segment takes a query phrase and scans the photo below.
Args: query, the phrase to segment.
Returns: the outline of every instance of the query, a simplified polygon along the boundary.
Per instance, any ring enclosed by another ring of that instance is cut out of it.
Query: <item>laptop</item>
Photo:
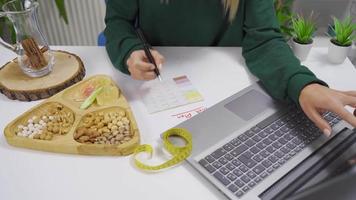
[[[343,143],[352,144],[355,138],[351,131],[352,127],[335,114],[328,112],[323,115],[324,119],[331,125],[333,130],[330,138],[325,137],[322,133],[304,114],[299,108],[294,105],[283,104],[271,98],[259,83],[254,84],[213,106],[204,112],[178,125],[177,128],[184,128],[192,133],[193,143],[192,155],[186,160],[200,175],[204,177],[229,199],[249,200],[270,199],[285,199],[289,195],[298,190],[303,184],[303,180],[307,180],[323,166],[336,157],[332,152],[337,152],[335,148],[342,147]]]

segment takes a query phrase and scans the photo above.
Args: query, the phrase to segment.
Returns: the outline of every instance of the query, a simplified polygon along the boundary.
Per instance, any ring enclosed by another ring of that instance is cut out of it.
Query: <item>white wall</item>
[[[69,23],[67,26],[62,19],[59,19],[59,14],[55,6],[54,0],[39,0],[40,5],[39,12],[39,16],[40,26],[47,37],[50,45],[96,45],[99,33],[103,31],[105,26],[104,23],[105,10],[106,8],[104,0],[65,0]]]

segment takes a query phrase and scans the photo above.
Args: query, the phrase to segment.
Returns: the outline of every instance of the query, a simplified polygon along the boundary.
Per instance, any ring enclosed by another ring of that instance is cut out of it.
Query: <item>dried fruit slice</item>
[[[93,78],[92,83],[95,87],[96,88],[102,87],[109,86],[112,84],[111,80],[107,78],[97,78],[99,79],[94,79]]]
[[[108,86],[104,87],[101,93],[96,97],[97,103],[98,105],[102,106],[106,105],[110,105],[114,104],[116,100],[117,100],[119,96],[119,92],[117,88],[113,86]]]
[[[106,78],[98,78],[87,81],[85,84],[84,83],[81,87],[78,93],[77,92],[74,98],[75,101],[83,101],[87,98],[97,89],[101,87],[103,87],[110,86],[112,83],[110,79]]]
[[[97,89],[82,103],[82,106],[81,104],[80,109],[85,109],[87,108],[94,102],[98,95],[99,94],[102,92],[103,88],[104,87],[101,87]]]

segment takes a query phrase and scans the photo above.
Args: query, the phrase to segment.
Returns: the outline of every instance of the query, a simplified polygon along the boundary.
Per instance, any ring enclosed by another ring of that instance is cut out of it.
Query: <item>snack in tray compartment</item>
[[[105,86],[101,92],[100,92],[96,98],[97,104],[101,106],[107,105],[111,105],[115,103],[115,102],[119,97],[119,92],[117,88],[113,86]]]
[[[69,95],[73,101],[78,102],[82,102],[80,109],[86,109],[96,102],[98,106],[107,106],[114,105],[117,101],[119,99],[120,93],[119,89],[116,87],[110,78],[103,77],[99,77],[87,81],[78,86],[75,90],[72,90],[71,95]]]
[[[80,102],[84,101],[87,98],[97,89],[101,87],[112,86],[112,83],[110,79],[106,78],[94,78],[96,79],[89,80],[80,86],[79,90],[75,93],[74,100]]]
[[[82,110],[86,109],[93,104],[99,94],[102,92],[103,88],[104,87],[101,87],[97,89],[93,92],[91,94],[85,101],[81,104],[80,109],[84,109]]]
[[[34,115],[28,119],[25,124],[18,125],[16,133],[17,136],[43,140],[51,140],[54,135],[63,135],[68,133],[74,121],[74,115],[71,111],[67,111],[61,104],[57,103],[52,103],[46,107],[45,111],[38,115]]]
[[[129,141],[133,138],[133,134],[130,129],[130,122],[123,110],[118,111],[100,112],[87,114],[87,115],[83,117],[82,122],[75,132],[74,137],[75,140],[81,143],[90,144],[108,144],[115,145],[122,144]]]

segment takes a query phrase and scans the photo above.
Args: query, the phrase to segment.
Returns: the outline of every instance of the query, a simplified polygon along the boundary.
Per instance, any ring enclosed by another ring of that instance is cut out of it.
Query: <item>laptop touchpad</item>
[[[255,90],[252,90],[226,104],[225,107],[227,109],[238,116],[239,117],[246,121],[247,121],[253,118],[258,114],[264,111],[268,108],[274,107],[274,100],[270,97],[260,92]]]

